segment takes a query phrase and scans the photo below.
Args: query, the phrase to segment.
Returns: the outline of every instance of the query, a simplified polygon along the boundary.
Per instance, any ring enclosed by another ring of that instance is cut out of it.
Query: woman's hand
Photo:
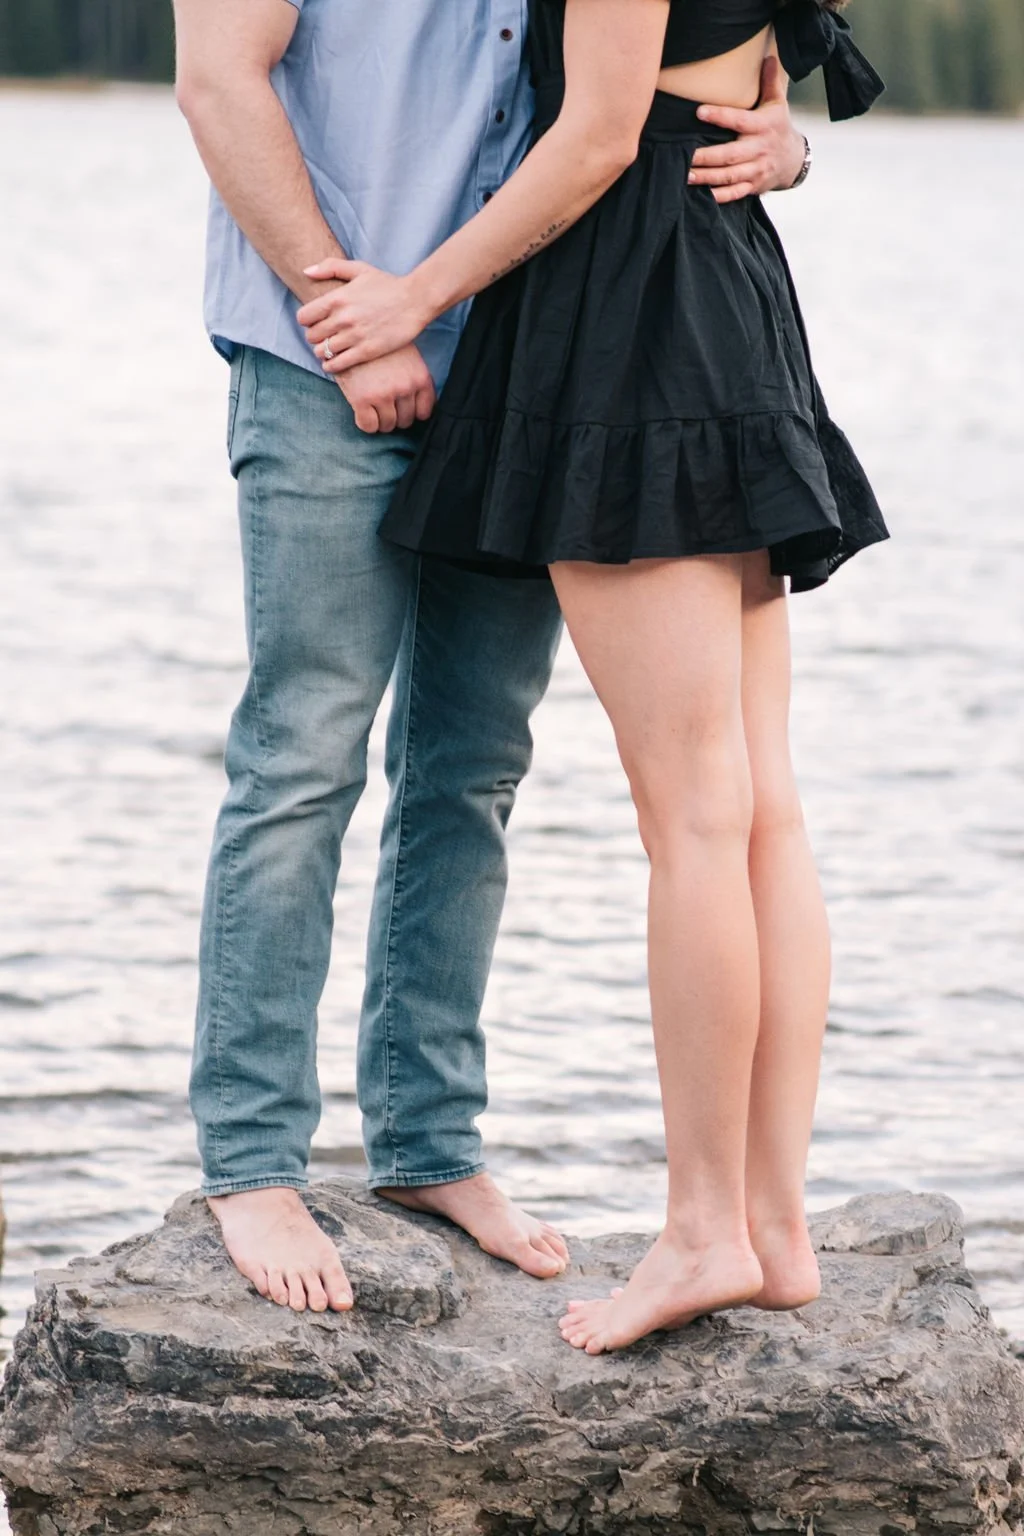
[[[331,258],[307,269],[305,275],[319,282],[335,279],[342,285],[309,302],[298,311],[298,322],[305,328],[306,338],[328,373],[338,375],[354,367],[389,355],[412,343],[435,317],[419,294],[413,277],[394,277],[365,263]]]

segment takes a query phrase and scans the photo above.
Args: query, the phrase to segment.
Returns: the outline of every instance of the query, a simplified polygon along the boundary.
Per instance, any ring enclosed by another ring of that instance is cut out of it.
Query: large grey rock
[[[296,1316],[256,1297],[225,1261],[204,1204],[192,1196],[177,1202],[162,1229],[40,1278],[37,1302],[18,1340],[4,1386],[0,1463],[18,1536],[84,1536],[102,1532],[259,1536],[730,1536],[759,1532],[802,1532],[806,1536],[947,1536],[1024,1530],[1024,1378],[963,1268],[959,1211],[945,1198],[905,1195],[861,1198],[816,1220],[825,1278],[824,1299],[798,1314],[770,1316],[745,1308],[610,1357],[591,1359],[562,1345],[554,1324],[570,1294],[602,1293],[626,1275],[646,1244],[622,1236],[573,1245],[574,1271],[566,1280],[541,1285],[486,1257],[467,1238],[438,1222],[402,1213],[341,1179],[314,1187],[308,1199],[322,1224],[343,1241],[360,1302],[352,1316]]]

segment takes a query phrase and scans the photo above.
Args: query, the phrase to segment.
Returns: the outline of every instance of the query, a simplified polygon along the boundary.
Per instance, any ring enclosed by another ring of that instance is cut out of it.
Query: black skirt
[[[758,197],[720,206],[707,188],[689,188],[686,177],[696,148],[734,136],[699,122],[694,103],[658,92],[634,163],[604,197],[562,238],[477,297],[437,409],[381,527],[382,536],[403,547],[509,575],[536,574],[563,560],[622,564],[636,559],[769,550],[774,573],[789,576],[794,592],[816,587],[855,552],[888,536],[875,496],[846,438],[830,419],[812,369],[803,322],[781,242]],[[565,87],[556,75],[538,86],[538,135],[555,120]]]

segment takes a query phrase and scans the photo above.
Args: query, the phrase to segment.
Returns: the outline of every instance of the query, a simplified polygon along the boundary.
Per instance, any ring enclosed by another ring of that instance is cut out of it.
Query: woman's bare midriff
[[[773,29],[769,27],[748,42],[724,55],[694,63],[663,69],[658,80],[658,89],[692,101],[710,105],[749,108],[756,105],[760,96],[762,70],[765,58],[773,44]]]

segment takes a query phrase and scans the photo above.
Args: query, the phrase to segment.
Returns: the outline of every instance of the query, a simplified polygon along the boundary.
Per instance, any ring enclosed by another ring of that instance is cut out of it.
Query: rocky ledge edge
[[[352,1315],[295,1315],[257,1297],[227,1262],[201,1198],[179,1199],[160,1228],[38,1278],[37,1300],[18,1338],[0,1397],[0,1468],[16,1536],[95,1536],[107,1532],[184,1536],[720,1536],[791,1532],[812,1536],[944,1536],[1024,1532],[1024,1371],[992,1324],[963,1261],[962,1214],[945,1196],[864,1195],[813,1220],[825,1280],[822,1300],[791,1315],[741,1309],[594,1360],[562,1344],[554,1325],[570,1295],[602,1294],[626,1276],[650,1240],[630,1234],[572,1243],[573,1270],[563,1279],[541,1284],[492,1259],[447,1224],[392,1207],[347,1179],[314,1185],[307,1204],[342,1248],[359,1297]]]

